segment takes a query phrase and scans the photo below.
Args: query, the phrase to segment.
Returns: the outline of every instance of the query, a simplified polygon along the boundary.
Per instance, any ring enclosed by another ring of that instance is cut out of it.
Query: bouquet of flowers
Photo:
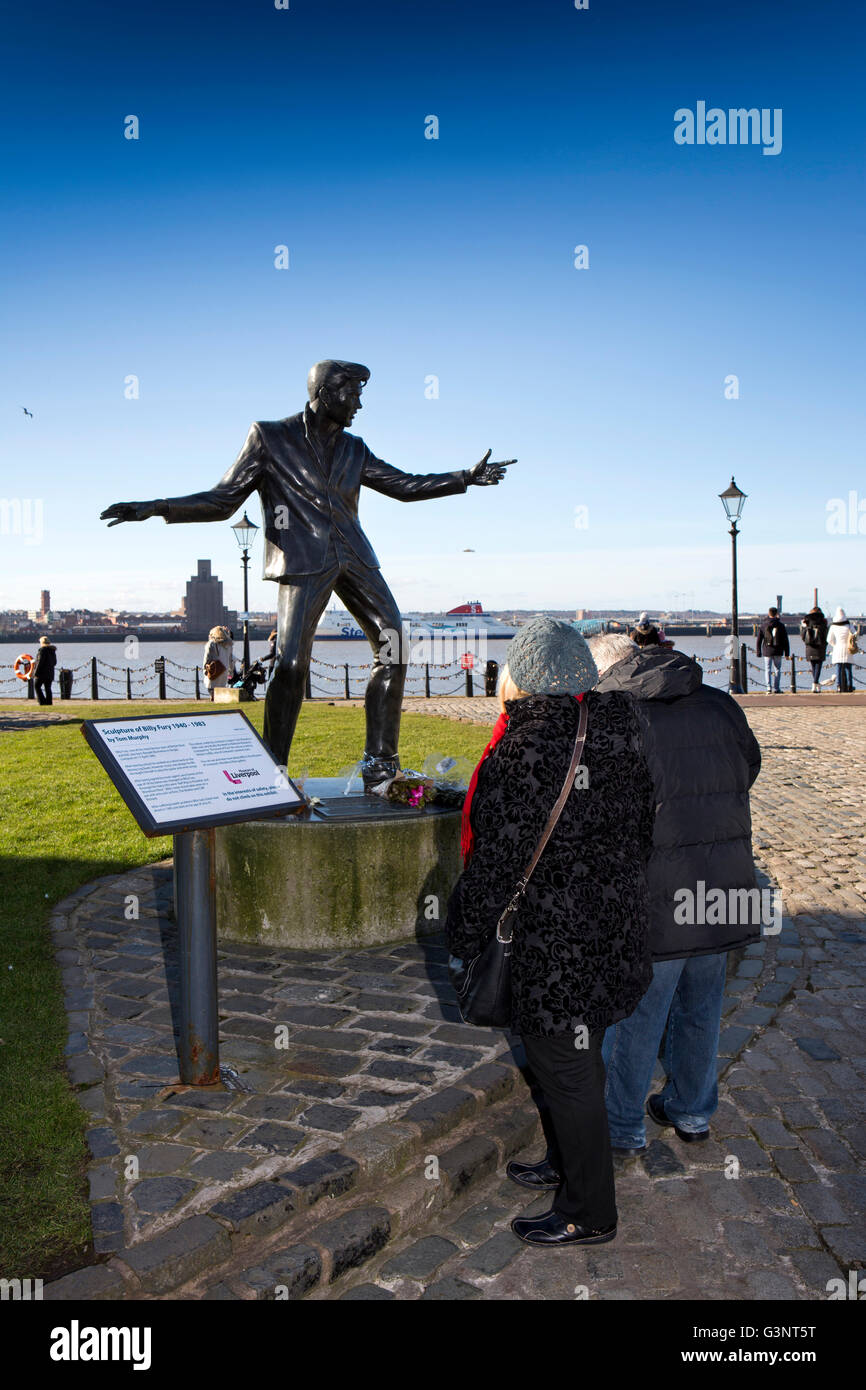
[[[405,769],[398,772],[395,777],[376,788],[376,792],[393,802],[421,810],[432,801],[444,807],[461,809],[472,772],[472,765],[467,758],[453,758],[438,753],[429,755],[425,760],[419,773]]]

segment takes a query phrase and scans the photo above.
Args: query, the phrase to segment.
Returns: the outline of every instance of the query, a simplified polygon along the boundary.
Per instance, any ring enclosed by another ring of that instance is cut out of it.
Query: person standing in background
[[[789,656],[790,650],[787,631],[776,607],[769,607],[767,618],[758,630],[756,652],[758,657],[764,656],[767,694],[780,693],[780,685],[782,658]]]
[[[32,677],[39,705],[53,705],[52,685],[57,661],[56,649],[47,636],[43,635],[40,640],[32,672]]]
[[[226,627],[219,625],[211,629],[203,656],[203,666],[206,684],[213,702],[214,697],[213,692],[215,687],[227,687],[232,679],[234,672],[233,646],[231,634]]]
[[[800,635],[804,643],[807,659],[811,662],[812,678],[812,693],[820,693],[820,679],[822,667],[826,658],[827,650],[828,622],[820,607],[816,604],[804,617],[800,625]]]
[[[828,631],[828,646],[830,653],[830,659],[836,670],[837,688],[840,693],[851,693],[853,688],[852,657],[859,649],[844,610],[840,605],[835,611],[832,623]]]
[[[659,631],[656,625],[649,620],[647,612],[642,612],[635,628],[629,635],[631,641],[640,647],[655,646],[659,644],[661,640]]]

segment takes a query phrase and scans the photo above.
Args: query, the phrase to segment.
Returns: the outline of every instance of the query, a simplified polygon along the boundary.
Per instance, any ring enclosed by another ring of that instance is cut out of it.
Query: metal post
[[[430,668],[429,663],[425,663],[425,697],[429,699],[431,695],[430,676]]]
[[[99,699],[98,682],[97,661],[97,657],[91,657],[91,697],[94,701]]]
[[[305,680],[305,695],[306,699],[310,700],[312,699],[311,676],[309,667],[308,667]]]
[[[165,660],[164,656],[158,659],[158,696],[160,700],[166,700]]]
[[[248,605],[248,571],[249,553],[248,549],[244,547],[242,556],[244,579],[244,609],[243,630],[243,673],[245,677],[248,673],[250,668]]]
[[[31,676],[27,681],[27,694],[26,698],[29,700],[35,699],[35,687],[34,680]]]
[[[126,674],[126,685],[127,699],[132,700],[131,677],[131,672],[129,667],[127,667]]]
[[[175,896],[179,942],[180,1037],[179,1041],[180,1079],[182,1084],[204,1086],[219,1082],[218,1009],[214,858],[214,829],[184,831],[174,836],[174,866]]]
[[[748,691],[748,657],[746,644],[742,643],[740,647],[740,679],[744,695]]]
[[[345,697],[348,701],[350,697],[350,687],[349,666],[347,662],[344,666],[344,673]]]
[[[195,698],[197,701],[201,699],[200,686],[200,675],[199,668],[196,664],[194,677],[195,685]]]
[[[796,693],[796,675],[795,658],[792,654],[790,657],[791,669],[791,693]]]
[[[732,565],[731,648],[731,656],[729,682],[729,694],[743,694],[742,688],[739,677],[739,669],[740,663],[737,649],[738,627],[737,559],[736,546],[738,532],[735,519],[732,523],[730,532],[732,540]]]
[[[471,667],[467,667],[465,671],[465,690],[466,696],[472,697],[474,695],[473,678],[473,672]]]

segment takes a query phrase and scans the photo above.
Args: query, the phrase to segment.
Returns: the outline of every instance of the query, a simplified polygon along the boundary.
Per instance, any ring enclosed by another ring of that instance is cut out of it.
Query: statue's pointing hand
[[[114,526],[129,521],[142,521],[156,515],[156,502],[150,502],[135,502],[114,504],[100,514],[100,519],[109,519],[109,525]]]
[[[489,448],[483,459],[468,471],[468,483],[481,486],[496,485],[505,477],[504,469],[518,461],[514,459],[505,461],[489,461],[492,450]]]

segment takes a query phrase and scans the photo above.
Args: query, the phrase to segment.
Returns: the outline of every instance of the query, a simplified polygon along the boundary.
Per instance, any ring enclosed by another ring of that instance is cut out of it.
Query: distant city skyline
[[[5,18],[3,281],[6,334],[0,348],[0,608],[33,608],[44,586],[58,607],[173,607],[200,555],[211,557],[230,609],[242,608],[241,562],[229,525],[167,526],[159,520],[107,529],[98,512],[115,501],[183,494],[213,485],[234,460],[252,419],[279,419],[302,408],[309,364],[331,354],[365,362],[373,371],[355,429],[390,464],[422,472],[472,466],[486,450],[519,460],[502,485],[414,507],[363,490],[360,513],[401,609],[443,610],[476,596],[489,608],[710,608],[724,613],[730,602],[730,545],[719,496],[733,475],[747,495],[739,547],[741,608],[763,612],[781,590],[791,611],[804,611],[817,584],[824,607],[866,608],[866,474],[863,463],[864,273],[858,204],[862,188],[862,10],[793,0],[775,12],[742,0],[717,8],[624,0],[579,11],[566,1],[444,0],[431,10],[396,0],[330,0],[325,55],[321,11],[311,5],[243,7],[216,0],[207,9],[153,0],[143,20],[95,3],[80,11],[52,0]],[[773,113],[773,157],[753,143],[677,143],[677,114],[749,111]],[[261,535],[250,568],[250,607],[272,611],[277,587],[261,580]]]

